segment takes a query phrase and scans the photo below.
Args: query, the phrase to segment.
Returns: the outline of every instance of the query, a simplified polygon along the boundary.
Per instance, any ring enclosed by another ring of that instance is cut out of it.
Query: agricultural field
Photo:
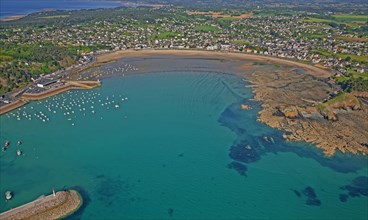
[[[355,26],[359,25],[366,24],[368,23],[368,16],[366,15],[357,15],[339,14],[341,15],[336,15],[319,17],[309,17],[301,21],[308,23],[327,23],[344,24],[348,26]]]
[[[339,36],[334,36],[335,39],[339,40],[343,40],[349,42],[368,42],[368,38],[366,37],[355,37]]]
[[[361,23],[363,24],[368,22],[368,16],[366,15],[353,15],[345,14],[341,14],[339,15],[335,15],[331,16],[334,17],[336,21],[344,23]]]
[[[231,20],[235,20],[239,19],[248,18],[252,16],[254,14],[250,13],[240,13],[236,12],[232,13],[216,12],[211,11],[207,12],[196,11],[194,12],[187,12],[188,15],[205,15],[210,16],[213,18],[219,18]]]

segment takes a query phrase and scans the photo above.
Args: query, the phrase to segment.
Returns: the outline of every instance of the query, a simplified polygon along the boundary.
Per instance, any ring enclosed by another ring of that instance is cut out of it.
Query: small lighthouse
[[[52,188],[53,196],[56,196],[54,188]]]

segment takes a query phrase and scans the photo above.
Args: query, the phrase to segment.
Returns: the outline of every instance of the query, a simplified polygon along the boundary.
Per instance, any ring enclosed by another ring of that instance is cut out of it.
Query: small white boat
[[[115,105],[115,108],[119,108],[120,106],[119,105]]]
[[[16,152],[17,156],[18,156],[22,155],[22,151],[18,149],[17,151],[16,149]]]
[[[12,192],[11,191],[7,191],[6,190],[5,195],[6,200],[11,200],[12,198]]]

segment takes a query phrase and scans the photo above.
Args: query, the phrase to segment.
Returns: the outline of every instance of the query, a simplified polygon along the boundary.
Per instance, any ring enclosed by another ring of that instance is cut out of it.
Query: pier
[[[69,190],[65,191],[60,191],[54,194],[39,198],[33,201],[0,214],[0,220],[9,220],[32,219],[59,219],[67,216],[77,211],[82,204],[82,199],[78,192],[74,190]]]
[[[64,92],[75,89],[92,89],[101,86],[101,82],[99,81],[66,81],[63,85],[38,93],[22,93],[22,95],[20,95],[19,99],[13,102],[6,105],[0,107],[0,115],[1,115],[13,110],[22,106],[30,101],[32,101],[44,99],[61,93]]]

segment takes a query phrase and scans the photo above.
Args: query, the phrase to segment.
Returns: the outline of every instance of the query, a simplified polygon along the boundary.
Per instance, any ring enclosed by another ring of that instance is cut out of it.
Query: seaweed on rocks
[[[312,206],[319,206],[321,205],[321,201],[317,198],[317,196],[313,188],[309,186],[307,187],[302,191],[303,193],[307,198],[306,204]]]
[[[307,199],[305,203],[310,206],[319,206],[321,205],[321,201],[318,199],[316,194],[313,188],[309,186],[306,187],[300,191],[293,189],[292,190],[298,198],[301,198],[306,197]]]
[[[229,154],[232,159],[245,163],[249,163],[254,162],[260,160],[260,156],[256,150],[256,149],[252,147],[248,144],[245,142],[241,142],[241,143],[234,145],[231,147],[230,152]]]
[[[247,176],[246,173],[247,169],[246,165],[243,164],[235,161],[234,161],[230,163],[229,162],[228,167],[229,169],[233,169],[237,171],[240,175]]]
[[[346,185],[341,187],[342,190],[347,191],[347,194],[341,194],[344,195],[343,200],[340,194],[340,201],[344,202],[350,197],[359,197],[363,196],[368,197],[368,177],[366,176],[360,176],[354,179],[353,179],[350,185]]]
[[[352,173],[365,167],[367,162],[367,158],[356,156],[357,157],[352,157],[338,153],[331,157],[326,157],[321,150],[310,144],[294,143],[289,143],[284,140],[282,136],[282,132],[271,128],[267,129],[261,134],[254,135],[252,131],[252,126],[263,126],[255,120],[257,116],[254,112],[241,110],[239,106],[246,101],[239,97],[239,101],[232,104],[223,111],[218,120],[220,124],[228,128],[238,136],[230,148],[229,156],[235,161],[248,164],[259,161],[263,156],[269,153],[276,154],[280,152],[291,152],[302,158],[311,158],[318,162],[322,166],[327,167],[337,172],[344,173]]]

